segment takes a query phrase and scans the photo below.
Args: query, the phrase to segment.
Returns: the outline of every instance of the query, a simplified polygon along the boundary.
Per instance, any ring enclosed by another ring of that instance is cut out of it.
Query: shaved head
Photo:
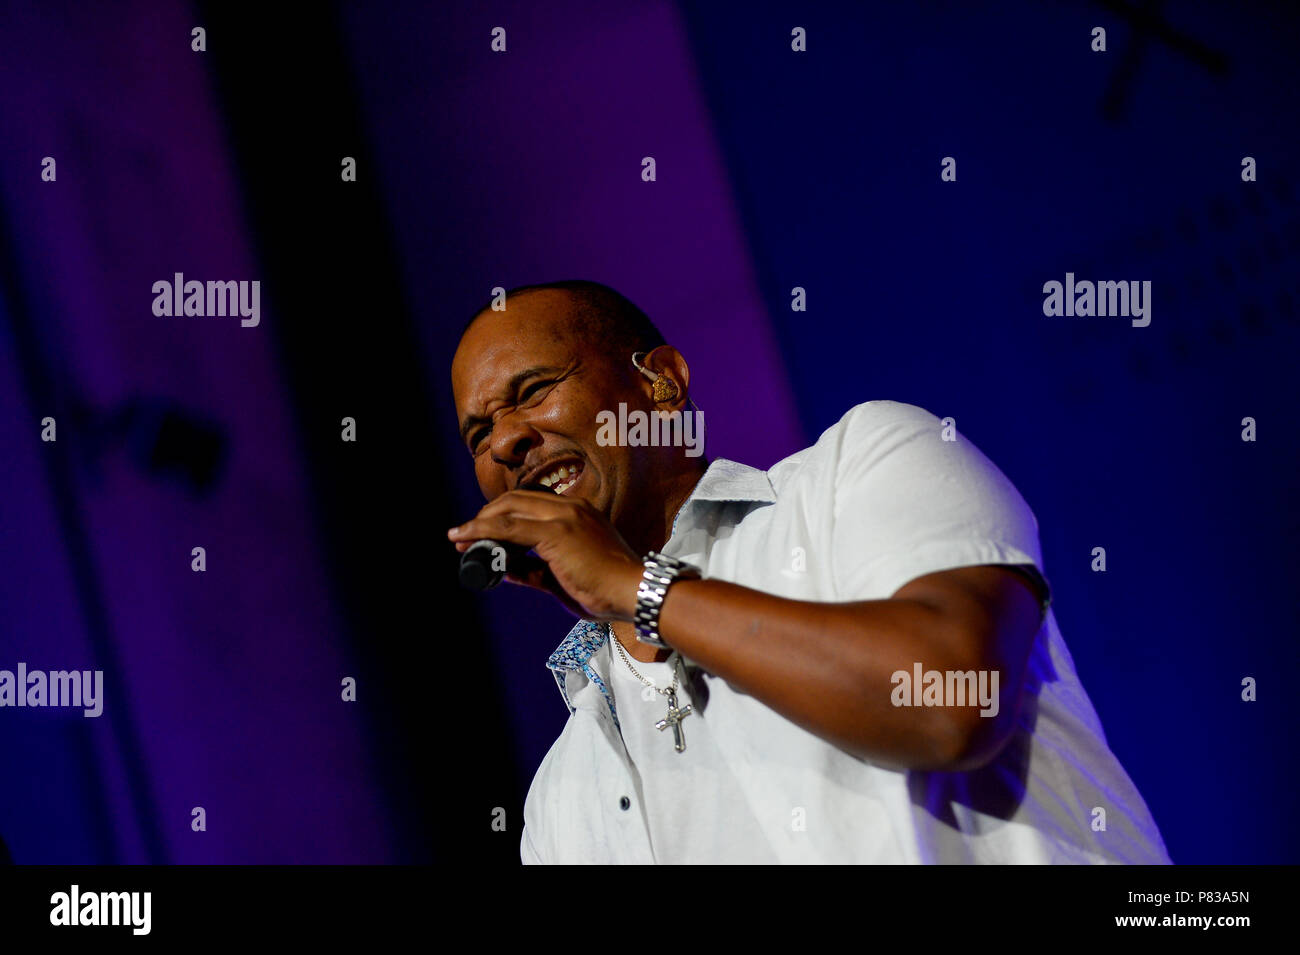
[[[507,310],[513,302],[526,296],[549,292],[549,300],[555,302],[556,318],[560,318],[558,310],[562,309],[571,334],[591,342],[602,344],[615,354],[621,355],[639,351],[648,352],[666,343],[662,333],[641,309],[617,291],[600,283],[584,280],[570,280],[520,286],[505,292]],[[462,333],[462,337],[486,311],[490,313],[494,298],[476,311]]]

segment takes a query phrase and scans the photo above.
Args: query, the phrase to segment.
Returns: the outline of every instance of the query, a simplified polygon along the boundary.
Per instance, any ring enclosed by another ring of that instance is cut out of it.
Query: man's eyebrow
[[[507,383],[504,390],[507,396],[513,395],[521,384],[528,379],[537,375],[554,373],[560,369],[556,366],[533,366],[515,374]],[[460,436],[462,443],[466,441],[470,431],[475,427],[491,420],[490,416],[482,415],[472,415],[467,417],[460,429]]]

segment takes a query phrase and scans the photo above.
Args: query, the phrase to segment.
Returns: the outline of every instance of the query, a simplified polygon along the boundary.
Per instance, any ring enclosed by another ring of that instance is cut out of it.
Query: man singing
[[[1033,514],[1005,476],[968,441],[917,406],[874,400],[852,407],[811,446],[763,471],[678,444],[610,437],[610,414],[694,415],[688,364],[634,304],[597,282],[562,282],[516,289],[472,317],[452,362],[452,381],[460,430],[488,504],[448,536],[461,552],[481,538],[518,545],[536,553],[512,565],[507,580],[548,591],[580,618],[547,662],[571,716],[532,780],[526,803],[520,857],[528,863],[1169,863],[1167,850],[1141,796],[1111,751],[1054,620]]]

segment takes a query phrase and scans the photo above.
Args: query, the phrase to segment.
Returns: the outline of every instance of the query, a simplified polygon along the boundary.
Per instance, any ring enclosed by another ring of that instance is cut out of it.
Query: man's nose
[[[493,460],[502,466],[511,469],[520,467],[533,447],[541,442],[541,435],[529,423],[526,417],[511,412],[498,421],[493,427],[490,443]]]

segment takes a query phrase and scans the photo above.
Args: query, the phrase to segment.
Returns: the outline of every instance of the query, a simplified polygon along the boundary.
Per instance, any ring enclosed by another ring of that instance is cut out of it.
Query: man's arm
[[[790,600],[719,580],[679,580],[670,586],[660,614],[659,633],[669,645],[802,727],[862,759],[892,768],[954,771],[974,769],[990,761],[1007,741],[1015,720],[1028,654],[1043,617],[1039,599],[1026,577],[1004,566],[982,565],[931,573],[909,582],[888,599],[841,603]],[[979,705],[925,707],[892,705],[893,673],[902,669],[910,677],[917,662],[924,671],[999,671],[999,708],[996,716],[981,717]]]
[[[1024,576],[1004,566],[978,565],[925,574],[904,585],[889,599],[834,603],[790,600],[719,580],[679,580],[671,585],[660,613],[660,633],[668,644],[811,732],[870,762],[898,769],[969,770],[989,762],[1010,735],[1031,642],[1041,624],[1040,600]],[[534,548],[538,556],[532,569],[506,579],[553,593],[579,615],[596,620],[633,620],[643,565],[613,527],[588,504],[542,491],[511,490],[485,506],[474,519],[447,532],[462,551],[475,539],[504,540]],[[894,707],[891,700],[893,672],[911,672],[918,662],[924,671],[998,671],[1000,698],[997,716],[980,717],[978,707]]]

